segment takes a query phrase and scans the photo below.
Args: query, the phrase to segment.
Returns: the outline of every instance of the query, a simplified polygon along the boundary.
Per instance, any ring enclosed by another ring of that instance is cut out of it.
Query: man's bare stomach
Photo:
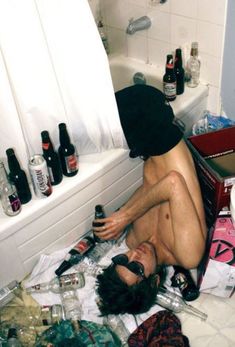
[[[171,251],[172,247],[171,246],[173,241],[172,236],[172,228],[170,212],[168,202],[163,204],[152,208],[146,213],[141,217],[134,222],[132,227],[127,236],[126,240],[127,246],[131,249],[138,247],[139,244],[145,241],[149,241],[154,244],[155,250],[158,257],[159,263],[169,264],[175,264],[177,263]]]

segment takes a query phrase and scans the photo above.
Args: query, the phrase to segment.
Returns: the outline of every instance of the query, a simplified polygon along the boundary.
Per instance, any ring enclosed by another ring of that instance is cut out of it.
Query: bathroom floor
[[[182,331],[189,339],[190,343],[190,347],[235,347],[235,294],[230,298],[225,298],[214,296],[215,295],[201,293],[198,299],[192,302],[192,305],[207,314],[208,318],[205,322],[186,313],[177,314],[182,324]]]

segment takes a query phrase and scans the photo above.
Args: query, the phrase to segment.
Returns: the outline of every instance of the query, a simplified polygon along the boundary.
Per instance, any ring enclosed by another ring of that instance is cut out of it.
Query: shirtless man
[[[126,237],[126,243],[129,249],[127,253],[114,257],[112,263],[97,279],[101,314],[138,313],[147,311],[155,302],[158,285],[162,283],[164,266],[169,265],[179,265],[187,269],[195,268],[201,260],[204,252],[206,236],[206,228],[204,212],[200,190],[192,157],[182,137],[183,135],[180,129],[176,124],[171,106],[167,103],[162,93],[153,87],[136,85],[117,92],[116,97],[120,118],[126,139],[130,149],[130,157],[140,156],[144,158],[143,184],[121,208],[108,217],[97,221],[105,223],[105,226],[93,228],[97,235],[105,240],[118,239],[126,226],[132,224],[131,228]]]

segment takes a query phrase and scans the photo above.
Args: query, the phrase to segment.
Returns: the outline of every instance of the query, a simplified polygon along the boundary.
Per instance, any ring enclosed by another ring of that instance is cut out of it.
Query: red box
[[[213,225],[219,212],[226,207],[229,209],[230,201],[230,192],[233,184],[235,184],[235,127],[229,127],[231,128],[222,129],[217,131],[195,136],[189,137],[186,142],[193,156],[196,168],[201,189],[204,206],[206,215],[206,219],[208,227]]]
[[[216,220],[215,226],[213,229],[212,236],[208,246],[209,246],[205,255],[204,260],[198,268],[198,283],[201,292],[208,293],[224,297],[229,297],[233,294],[235,286],[235,227],[229,212],[221,212]]]

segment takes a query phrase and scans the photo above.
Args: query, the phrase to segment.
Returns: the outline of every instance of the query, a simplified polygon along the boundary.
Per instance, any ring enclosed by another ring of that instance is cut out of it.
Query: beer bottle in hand
[[[95,215],[94,219],[101,219],[106,217],[104,211],[103,206],[101,205],[96,205],[95,208]],[[93,235],[95,242],[104,242],[107,240],[103,240],[93,233]],[[92,226],[97,227],[104,226],[104,223],[93,222]]]

